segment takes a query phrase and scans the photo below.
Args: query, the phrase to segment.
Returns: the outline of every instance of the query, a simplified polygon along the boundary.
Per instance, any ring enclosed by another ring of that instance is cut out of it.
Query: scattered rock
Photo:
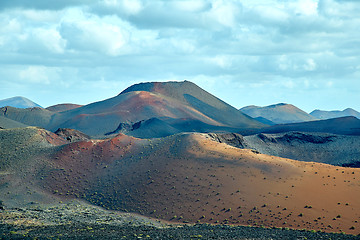
[[[320,136],[311,134],[307,134],[299,132],[290,132],[280,137],[279,138],[278,136],[277,141],[285,142],[289,142],[290,143],[294,141],[303,142],[307,142],[317,144],[321,144],[329,142],[332,142],[335,137],[336,136]]]
[[[235,133],[209,133],[210,138],[215,141],[221,143],[225,143],[232,146],[243,149],[245,148],[244,139],[242,135]]]
[[[264,134],[261,133],[257,135],[260,139],[266,143],[267,142],[277,143],[276,139],[268,136]]]
[[[63,138],[69,142],[74,142],[90,140],[91,138],[91,137],[77,130],[65,128],[60,128],[54,133],[57,135]]]

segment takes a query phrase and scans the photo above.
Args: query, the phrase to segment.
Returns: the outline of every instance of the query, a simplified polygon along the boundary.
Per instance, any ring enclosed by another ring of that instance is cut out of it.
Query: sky
[[[282,102],[292,104],[308,112],[315,109],[332,110],[350,107],[360,111],[360,1],[354,0],[190,0],[175,1],[169,0],[64,0],[60,1],[38,0],[0,0],[0,99],[18,96],[24,96],[45,107],[60,103],[86,104],[115,96],[132,84],[153,81],[176,81],[189,80],[238,109],[248,105],[264,106]]]

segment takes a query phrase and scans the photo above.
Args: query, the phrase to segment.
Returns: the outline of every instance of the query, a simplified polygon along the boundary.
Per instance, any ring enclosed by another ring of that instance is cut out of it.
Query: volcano
[[[291,104],[280,103],[278,104],[271,105],[264,107],[253,106],[249,106],[239,109],[243,112],[254,118],[264,118],[276,124],[295,123],[299,122],[312,121],[317,120],[317,118],[307,113],[295,106]]]
[[[54,132],[59,128],[69,128],[78,130],[92,136],[101,136],[123,132],[132,135],[132,130],[139,129],[139,126],[147,129],[144,134],[134,133],[140,137],[160,137],[165,135],[169,135],[187,130],[200,132],[219,131],[240,131],[244,129],[255,129],[267,126],[248,116],[202,89],[193,83],[186,81],[181,82],[164,82],[142,83],[134,85],[126,89],[115,97],[83,106],[66,106],[70,110],[63,111],[64,106],[54,107],[47,109],[30,109],[2,108],[1,111],[4,116],[10,119],[23,123],[27,125],[43,127]],[[162,129],[161,124],[139,124],[155,118],[164,123],[168,128]],[[156,136],[155,132],[161,132],[161,136]],[[152,133],[150,136],[145,135],[146,131]],[[190,127],[188,123],[194,123]],[[126,128],[120,126],[131,126]]]

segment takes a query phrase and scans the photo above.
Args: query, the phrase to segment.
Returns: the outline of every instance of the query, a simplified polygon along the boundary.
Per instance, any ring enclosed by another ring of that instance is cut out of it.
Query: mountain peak
[[[275,104],[263,107],[249,106],[251,107],[245,107],[240,110],[252,117],[255,118],[261,117],[269,120],[277,124],[292,123],[308,121],[316,120],[316,118],[308,114],[302,110],[291,104],[283,103]]]
[[[289,106],[293,106],[293,105],[285,103],[277,103],[279,104],[274,104],[269,106],[287,106],[285,105]]]
[[[318,118],[319,119],[327,119],[343,117],[347,116],[351,116],[356,117],[360,119],[360,113],[355,110],[351,108],[347,108],[342,111],[338,110],[330,111],[326,111],[317,109],[311,112],[310,115],[311,115]]]
[[[21,96],[18,96],[9,98],[1,100],[0,101],[0,107],[11,106],[11,107],[22,108],[27,108],[38,107],[42,108],[41,106],[27,98]]]
[[[161,89],[165,89],[166,88],[168,90],[172,88],[195,87],[199,88],[197,85],[187,80],[183,80],[185,81],[177,81],[157,82],[144,82],[132,85],[124,90],[119,95],[130,92],[137,91],[160,92],[159,91],[161,92]]]

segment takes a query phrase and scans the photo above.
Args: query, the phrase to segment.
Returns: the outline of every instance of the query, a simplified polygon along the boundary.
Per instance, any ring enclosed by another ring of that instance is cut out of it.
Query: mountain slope
[[[28,125],[39,126],[55,132],[59,128],[69,128],[78,130],[93,136],[104,136],[105,134],[122,132],[118,126],[130,125],[156,118],[166,123],[165,129],[161,129],[161,124],[153,122],[152,124],[146,124],[147,131],[151,135],[142,137],[153,137],[155,132],[162,132],[154,137],[159,137],[169,134],[181,132],[184,127],[193,131],[199,131],[204,132],[229,129],[236,131],[251,128],[259,128],[268,126],[251,118],[212,95],[191,82],[186,81],[182,82],[167,82],[145,83],[138,84],[131,86],[115,97],[83,106],[63,111],[64,107],[70,106],[59,106],[46,109],[38,109],[34,108],[25,110],[10,108],[5,108],[1,109],[2,114],[8,118]],[[133,133],[133,135],[139,136],[139,130]],[[185,126],[192,122],[197,124],[190,126]],[[132,135],[131,132],[127,131],[127,134]]]
[[[298,123],[288,124],[281,124],[262,129],[260,132],[265,133],[281,133],[293,131],[306,132],[317,132],[338,134],[347,135],[360,135],[360,120],[354,117],[340,117],[342,118],[337,118],[325,120],[319,120],[315,121]]]
[[[44,130],[33,128],[0,131],[0,145],[12,138],[12,146],[0,149],[1,161],[6,160],[6,165],[0,165],[1,176],[0,181],[0,196],[6,206],[15,201],[14,197],[23,203],[36,200],[40,193],[42,197],[66,200],[78,198],[107,209],[138,213],[143,215],[175,222],[206,223],[216,223],[274,227],[286,227],[298,229],[311,229],[332,232],[344,231],[348,233],[359,234],[359,228],[357,222],[360,216],[360,185],[359,181],[360,169],[345,168],[317,163],[307,163],[261,154],[253,150],[236,148],[216,141],[208,134],[180,134],[152,140],[143,140],[120,134],[116,137],[102,140],[92,140],[63,144],[57,141],[66,141]],[[21,146],[20,156],[14,156],[12,151]],[[23,161],[26,165],[20,165],[18,161]],[[12,188],[7,190],[10,183]],[[28,154],[31,149],[32,156]]]
[[[244,141],[242,143],[246,148],[250,148],[265,154],[286,158],[302,161],[313,162],[318,162],[342,166],[359,163],[360,158],[360,136],[348,136],[325,133],[314,133],[292,132],[285,132],[287,133],[271,134],[259,134],[244,137]]]
[[[24,109],[12,107],[3,107],[1,108],[0,109],[0,116],[2,116],[24,124],[26,125],[33,126],[40,126],[38,127],[48,128],[50,124],[55,113],[47,110],[43,108],[36,107],[32,108],[28,108]]]
[[[26,127],[26,125],[21,123],[7,118],[3,116],[0,116],[0,129],[4,129],[19,128]]]
[[[11,106],[11,107],[22,108],[28,108],[37,107],[41,107],[41,106],[28,99],[27,98],[18,96],[19,97],[14,97],[1,100],[0,101],[0,107]]]
[[[316,120],[315,116],[312,116],[300,109],[290,104],[281,103],[279,104],[271,105],[264,107],[253,106],[249,106],[239,109],[244,113],[254,118],[262,117],[271,121],[277,124],[292,123],[310,121]]]
[[[336,118],[349,116],[353,116],[358,118],[359,120],[360,118],[360,112],[357,111],[351,108],[348,108],[342,111],[330,111],[314,110],[309,114],[319,119],[325,120],[326,119]]]
[[[46,109],[53,112],[61,112],[77,108],[83,106],[83,105],[74,104],[66,103],[64,104],[59,104],[47,107]]]
[[[136,84],[124,90],[120,95],[131,92],[142,91],[159,94],[166,97],[171,98],[202,113],[207,117],[212,119],[221,125],[242,128],[247,128],[252,127],[256,128],[262,125],[261,123],[243,114],[238,110],[207,92],[191,82],[187,81],[181,82],[156,82]],[[197,119],[208,123],[202,119]]]

